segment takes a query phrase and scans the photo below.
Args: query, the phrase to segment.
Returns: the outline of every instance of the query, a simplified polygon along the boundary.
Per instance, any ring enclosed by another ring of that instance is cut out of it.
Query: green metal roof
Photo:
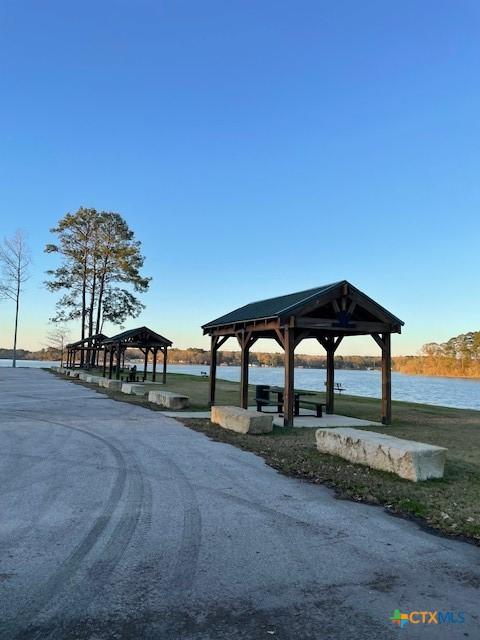
[[[334,291],[345,285],[357,293],[377,307],[378,311],[388,316],[393,324],[403,325],[404,322],[345,280],[335,282],[306,290],[277,297],[254,302],[241,307],[202,326],[205,331],[212,328],[219,327],[236,323],[274,318],[285,315],[289,313],[293,313],[316,298]]]
[[[203,329],[240,322],[276,317],[282,315],[290,310],[306,303],[311,299],[330,290],[339,287],[344,281],[329,284],[314,288],[277,297],[251,303],[239,308],[204,325]]]
[[[72,348],[81,346],[90,342],[93,344],[101,343],[109,337],[102,333],[98,333],[91,336],[86,336],[83,340],[79,340],[65,345],[67,349],[68,348]]]
[[[136,341],[154,346],[157,343],[163,346],[171,346],[173,342],[145,326],[137,328],[125,331],[103,341],[103,344],[109,344],[122,342],[128,339],[132,339]]]

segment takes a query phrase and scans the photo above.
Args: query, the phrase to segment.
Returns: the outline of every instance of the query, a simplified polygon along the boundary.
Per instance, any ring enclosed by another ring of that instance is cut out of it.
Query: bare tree
[[[17,337],[20,300],[23,284],[30,278],[29,269],[31,261],[30,251],[26,243],[26,234],[22,231],[18,229],[11,238],[5,238],[0,248],[0,297],[12,300],[15,304],[15,313],[14,336],[13,354],[12,367],[16,367]]]
[[[70,333],[67,327],[63,324],[56,324],[52,330],[46,336],[47,340],[46,347],[53,350],[58,351],[60,357],[60,366],[63,367],[64,351],[66,345],[70,337]]]

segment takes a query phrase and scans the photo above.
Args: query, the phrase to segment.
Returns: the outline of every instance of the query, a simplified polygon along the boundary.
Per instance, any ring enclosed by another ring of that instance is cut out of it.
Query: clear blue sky
[[[440,341],[464,331],[480,329],[479,263],[480,205],[480,5],[477,0],[330,1],[314,0],[174,0],[81,2],[4,0],[0,5],[0,235],[10,235],[19,226],[28,232],[34,256],[34,276],[26,288],[19,345],[32,348],[42,345],[55,299],[41,287],[45,272],[54,259],[41,253],[50,229],[63,214],[82,205],[122,212],[143,242],[147,274],[154,276],[144,315],[127,326],[145,323],[172,338],[177,346],[207,346],[199,325],[246,302],[346,278],[406,321],[404,334],[394,339],[394,353],[414,353],[425,341]],[[0,303],[0,347],[11,345],[11,305]],[[370,338],[346,342],[343,353],[378,353]],[[319,352],[306,344],[302,351]]]

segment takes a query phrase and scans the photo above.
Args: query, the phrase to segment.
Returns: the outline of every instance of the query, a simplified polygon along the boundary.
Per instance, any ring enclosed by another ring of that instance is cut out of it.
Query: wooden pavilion
[[[295,293],[248,304],[204,325],[203,332],[211,337],[210,404],[215,405],[217,353],[221,346],[231,337],[237,337],[241,350],[240,406],[247,409],[248,398],[249,351],[257,339],[273,338],[284,350],[285,383],[284,388],[284,426],[293,426],[294,410],[294,351],[304,339],[316,339],[326,351],[326,413],[334,413],[334,354],[343,339],[349,336],[370,335],[382,350],[382,423],[391,424],[391,333],[401,333],[402,321],[347,281],[338,282]]]
[[[79,367],[88,366],[93,366],[98,365],[100,354],[103,349],[103,341],[108,338],[104,333],[98,333],[75,342],[67,344],[65,348],[67,352],[66,365],[69,368],[73,368],[78,365]],[[81,355],[79,361],[77,364],[77,354]]]
[[[115,368],[115,376],[117,380],[120,379],[121,370],[124,368],[125,353],[128,348],[135,348],[140,350],[144,355],[143,381],[146,380],[147,367],[149,354],[151,353],[153,357],[153,363],[152,380],[156,381],[156,371],[158,352],[163,353],[163,383],[166,384],[167,360],[167,349],[172,346],[172,341],[144,326],[120,333],[103,341],[104,352],[103,373],[105,378],[107,371],[107,356],[109,357],[108,376],[111,380]],[[114,359],[116,360],[114,368]]]

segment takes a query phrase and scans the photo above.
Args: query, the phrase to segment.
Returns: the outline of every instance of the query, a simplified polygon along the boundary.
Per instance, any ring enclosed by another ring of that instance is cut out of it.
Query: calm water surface
[[[450,378],[409,375],[392,372],[392,398],[397,400],[480,410],[480,380],[476,379]],[[336,370],[335,381],[341,383],[347,394],[377,398],[381,397],[381,371],[366,371]],[[326,371],[322,369],[295,369],[295,387],[312,390],[325,390]],[[253,384],[266,384],[283,386],[284,372],[282,368],[272,368],[250,367],[249,374],[249,382]],[[216,373],[219,378],[236,381],[240,380],[240,367],[219,366]],[[209,372],[208,366],[186,365],[170,365],[168,370],[199,375],[201,371]]]
[[[480,379],[449,378],[408,375],[392,372],[392,399],[446,406],[480,410]],[[366,371],[336,370],[335,381],[343,385],[347,394],[378,398],[381,396],[381,371]],[[324,390],[326,374],[324,369],[295,369],[295,387],[313,390]],[[284,373],[282,368],[270,368],[250,367],[249,383],[258,384],[283,385]],[[202,371],[209,372],[209,366],[193,365],[169,365],[169,371],[197,375],[201,375]],[[240,367],[220,366],[217,370],[217,377],[237,382],[240,378]],[[24,360],[16,362],[18,367],[46,367],[60,363]],[[11,360],[0,360],[0,366],[11,366]]]

